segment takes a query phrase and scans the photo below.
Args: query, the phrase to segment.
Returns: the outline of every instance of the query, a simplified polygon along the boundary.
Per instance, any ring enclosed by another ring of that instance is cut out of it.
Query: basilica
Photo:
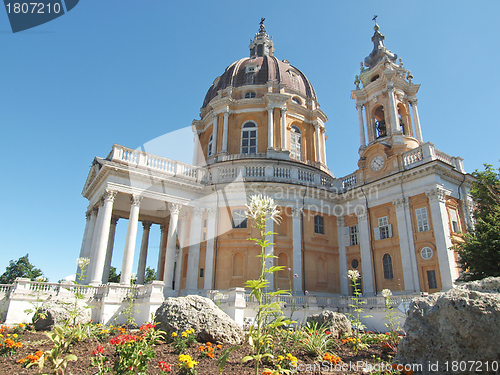
[[[143,284],[149,244],[153,239],[160,244],[157,259],[157,280],[163,282],[164,297],[191,294],[205,295],[211,291],[243,287],[246,280],[260,276],[260,250],[246,239],[258,235],[244,214],[248,198],[255,193],[273,197],[281,210],[281,223],[267,222],[274,264],[285,267],[269,280],[271,289],[291,289],[298,295],[308,292],[319,297],[352,294],[346,274],[349,269],[358,270],[362,277],[361,289],[365,296],[375,295],[384,289],[399,290],[409,293],[444,291],[452,287],[460,272],[453,246],[471,223],[472,202],[468,192],[473,178],[464,171],[462,158],[449,156],[424,139],[417,106],[417,94],[420,87],[395,53],[384,47],[384,37],[376,22],[372,38],[373,49],[364,60],[351,95],[356,104],[359,132],[358,169],[346,176],[336,178],[327,165],[325,144],[328,117],[321,109],[313,86],[304,73],[287,60],[276,58],[274,44],[262,22],[249,47],[249,55],[230,64],[220,76],[215,78],[204,99],[199,118],[191,122],[195,140],[193,165],[115,144],[107,156],[94,159],[82,193],[89,202],[80,256],[90,258],[87,283],[94,285],[107,284],[114,247],[115,231],[118,220],[127,226],[121,269],[121,284],[128,285],[132,274],[137,274],[137,284]],[[150,227],[160,225],[162,238],[150,239]],[[136,248],[137,235],[141,235],[140,248]],[[134,267],[136,253],[139,265]]]

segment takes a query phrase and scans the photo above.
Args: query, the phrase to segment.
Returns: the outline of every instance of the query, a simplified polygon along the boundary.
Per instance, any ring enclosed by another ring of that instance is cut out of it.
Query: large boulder
[[[318,327],[323,326],[328,330],[329,330],[334,337],[351,336],[352,334],[351,322],[349,320],[344,314],[328,310],[325,310],[320,313],[311,315],[307,317],[307,322],[313,322],[317,323]]]
[[[493,360],[499,366],[500,350],[500,278],[491,277],[483,280],[463,284],[444,293],[438,293],[425,297],[417,297],[411,304],[404,328],[407,334],[400,342],[395,360],[401,364],[422,364],[422,374],[451,374],[454,361],[459,366],[454,373],[468,374],[472,363],[472,370],[480,370],[488,374],[486,364],[489,360],[490,371]]]
[[[50,329],[55,325],[63,325],[68,323],[73,324],[73,319],[69,311],[75,310],[75,301],[73,300],[52,299],[44,302],[35,312],[32,318],[32,321],[36,330],[46,330]],[[91,308],[85,303],[81,301],[77,301],[76,310],[77,314],[75,322],[84,324],[91,322]]]
[[[155,322],[159,323],[158,328],[166,332],[169,338],[172,332],[180,333],[186,330],[193,328],[197,336],[197,340],[201,342],[240,344],[244,338],[242,328],[224,312],[211,300],[207,298],[195,295],[190,295],[185,297],[167,298],[157,310],[155,316]]]

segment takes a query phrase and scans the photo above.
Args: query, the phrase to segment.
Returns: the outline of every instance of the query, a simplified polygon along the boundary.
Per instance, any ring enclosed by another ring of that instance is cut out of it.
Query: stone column
[[[173,295],[172,292],[172,286],[175,258],[177,238],[177,232],[178,222],[180,210],[182,206],[179,204],[169,203],[170,218],[168,232],[166,239],[166,253],[164,265],[164,269],[163,280],[165,283],[164,292],[165,290],[165,295],[169,294]],[[176,280],[176,289],[178,285]]]
[[[370,243],[370,237],[368,221],[366,210],[361,210],[356,213],[358,220],[359,237],[361,258],[362,274],[361,272],[362,278],[363,295],[373,295],[375,290],[374,289],[374,282],[373,267],[371,250]]]
[[[356,104],[356,108],[358,112],[359,133],[360,139],[360,147],[364,149],[366,145],[365,132],[364,124],[363,119],[363,105],[359,104]]]
[[[323,164],[327,165],[326,160],[326,141],[325,132],[326,132],[325,128],[322,128],[321,131],[321,142],[322,154],[321,152],[322,160]]]
[[[144,221],[142,222],[143,228],[143,233],[141,243],[140,253],[139,258],[137,274],[137,280],[136,285],[144,285],[147,257],[149,237],[150,229],[153,222]]]
[[[103,205],[98,213],[98,219],[99,227],[96,228],[96,245],[94,253],[94,265],[90,279],[90,284],[98,284],[102,283],[102,279],[107,247],[110,230],[111,219],[112,215],[113,203],[117,193],[116,191],[106,190],[103,197]]]
[[[314,123],[315,133],[315,149],[316,161],[319,162],[321,161],[320,152],[320,126],[318,122],[316,122]]]
[[[178,252],[177,263],[175,275],[175,290],[180,292],[181,285],[182,279],[183,264],[184,260],[183,253],[183,248],[186,246],[184,237],[185,235],[187,224],[187,217],[186,213],[182,213],[184,214],[180,217],[179,240],[180,244],[180,248]],[[168,254],[168,249],[167,252]]]
[[[158,258],[157,271],[156,280],[160,281],[164,281],[164,273],[165,265],[167,236],[166,225],[164,223],[160,225],[160,235],[159,254]]]
[[[349,295],[349,282],[347,276],[347,262],[346,247],[344,229],[345,231],[345,221],[343,216],[337,216],[337,231],[339,251],[339,265],[340,277],[341,295]]]
[[[392,124],[391,130],[391,135],[396,133],[396,132],[400,131],[397,112],[396,103],[394,92],[394,86],[391,82],[387,87],[390,109],[390,116]]]
[[[265,250],[265,254],[268,255],[274,255],[274,234],[266,236],[266,240],[269,241],[270,245]],[[274,232],[274,221],[272,220],[267,220],[265,224],[265,229],[266,233],[269,232]],[[274,274],[270,274],[268,277],[268,283],[269,281],[268,289],[272,291],[274,290]],[[275,258],[269,258],[266,262],[266,268],[270,268],[271,264],[275,265],[274,262],[278,260]]]
[[[223,125],[223,139],[222,152],[226,153],[228,152],[227,148],[228,144],[228,122],[229,114],[230,114],[228,109],[226,109],[223,113],[224,120]]]
[[[213,144],[212,146],[213,150],[213,155],[216,155],[217,153],[217,139],[218,121],[218,114],[214,113],[213,116],[213,136],[212,140]]]
[[[303,290],[302,260],[302,233],[301,228],[302,208],[292,208],[292,225],[293,241],[292,243],[293,255],[294,290],[297,295],[302,294]],[[299,277],[295,277],[296,274]]]
[[[410,103],[412,107],[413,117],[416,135],[416,137],[420,144],[424,143],[423,142],[423,139],[421,129],[418,112],[417,105],[418,100],[415,98],[409,100]]]
[[[446,191],[438,187],[430,191],[426,192],[430,203],[431,214],[434,232],[439,263],[442,287],[442,291],[450,290],[453,286],[453,283],[458,277],[455,261],[454,252],[452,248],[451,236],[450,232],[448,214],[446,206]]]
[[[394,204],[396,211],[397,224],[399,241],[401,258],[402,259],[403,275],[404,284],[406,292],[413,293],[416,289],[414,282],[416,267],[412,257],[413,240],[410,240],[410,234],[412,238],[412,233],[408,231],[408,226],[406,221],[405,208],[406,201],[405,198],[399,198],[391,202]]]
[[[102,283],[104,284],[108,283],[112,257],[112,255],[114,244],[115,235],[117,222],[118,222],[119,218],[115,216],[113,216],[111,220],[110,230],[107,248],[106,255],[105,263],[103,272]]]
[[[201,236],[202,219],[203,209],[196,207],[192,211],[190,230],[189,245],[188,262],[186,280],[186,291],[190,294],[194,294],[198,288],[199,259]]]
[[[287,117],[286,115],[287,111],[287,107],[283,107],[282,109],[281,107],[282,133],[282,147],[281,145],[282,150],[286,150],[287,148],[287,125],[286,127]]]
[[[89,256],[86,256],[87,243],[89,242],[89,233],[91,230],[91,226],[93,225],[91,221],[92,211],[92,209],[90,209],[85,213],[86,219],[86,223],[80,251],[79,258],[89,258]],[[81,274],[81,270],[79,266],[77,266],[77,268],[76,275]]]
[[[217,208],[212,208],[208,210],[207,234],[206,251],[205,269],[204,278],[204,289],[209,290],[213,289],[213,279],[214,257],[214,244],[216,236],[217,236],[215,232],[216,230]]]
[[[268,115],[268,149],[273,149],[274,147],[274,121],[273,117],[274,107],[269,106],[267,107]]]
[[[131,200],[131,206],[128,225],[124,251],[123,258],[121,273],[120,284],[129,285],[131,278],[137,232],[139,212],[142,199],[142,197],[137,195],[132,195]]]

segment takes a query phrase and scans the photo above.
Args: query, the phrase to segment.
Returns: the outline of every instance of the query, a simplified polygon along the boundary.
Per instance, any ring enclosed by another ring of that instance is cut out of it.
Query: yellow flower
[[[285,358],[281,355],[278,356],[278,361],[283,361],[284,359]]]
[[[183,331],[181,336],[183,337],[187,337],[188,335],[189,334],[185,331],[184,333]]]
[[[13,338],[17,338],[19,336],[17,334],[13,334]]]
[[[179,362],[184,363],[182,362],[187,362],[192,360],[190,356],[191,355],[181,355],[183,354],[179,355],[178,360]]]
[[[171,337],[177,337],[177,333],[176,332],[172,332]]]
[[[198,362],[191,360],[186,363],[186,364],[189,369],[191,369],[198,364]]]

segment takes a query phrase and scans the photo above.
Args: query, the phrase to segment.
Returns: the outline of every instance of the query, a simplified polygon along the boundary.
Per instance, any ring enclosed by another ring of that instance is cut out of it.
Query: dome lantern
[[[251,41],[249,46],[250,52],[250,57],[253,58],[267,56],[274,56],[274,50],[272,38],[267,34],[265,28],[264,24],[265,18],[261,18],[259,32],[255,34],[253,41]]]

